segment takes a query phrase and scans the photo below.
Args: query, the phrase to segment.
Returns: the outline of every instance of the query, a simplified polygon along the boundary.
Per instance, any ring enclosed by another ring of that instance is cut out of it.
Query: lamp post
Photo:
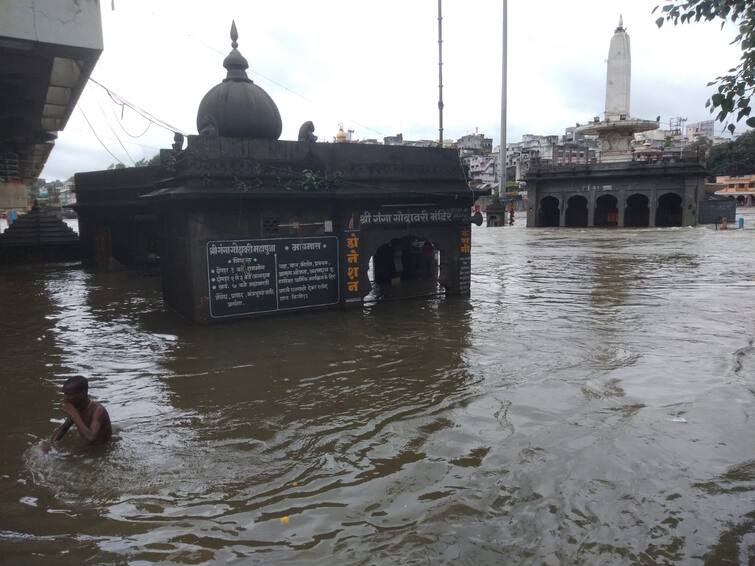
[[[486,208],[487,227],[497,227],[505,225],[505,207],[500,199],[504,195],[505,191],[507,176],[506,171],[506,123],[507,101],[507,0],[503,0],[502,7],[502,69],[501,102],[500,142],[499,151],[499,161],[500,169],[498,190],[493,195],[491,200]]]
[[[506,139],[507,111],[507,0],[503,0],[502,29],[502,70],[501,103],[500,136],[500,141],[499,156],[501,167],[501,172],[499,180],[499,199],[505,192],[507,178],[506,161]]]
[[[438,0],[438,46],[439,56],[438,60],[439,72],[439,98],[438,102],[439,118],[439,146],[443,148],[443,110],[444,106],[443,101],[443,91],[442,68],[442,5],[441,7],[442,0]]]

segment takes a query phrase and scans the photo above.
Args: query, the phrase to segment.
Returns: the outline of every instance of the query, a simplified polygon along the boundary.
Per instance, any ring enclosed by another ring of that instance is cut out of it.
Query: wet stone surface
[[[752,429],[755,395],[755,230],[717,232],[709,228],[592,230],[472,228],[472,298],[384,302],[360,309],[250,320],[210,327],[192,327],[162,309],[159,280],[133,273],[92,273],[74,266],[17,267],[0,272],[0,354],[3,439],[0,478],[0,562],[32,564],[135,563],[456,564],[750,564],[755,553],[755,445]],[[73,433],[46,457],[37,447],[60,419],[58,386],[75,373],[90,377],[91,394],[109,408],[116,438],[107,449],[85,449]]]

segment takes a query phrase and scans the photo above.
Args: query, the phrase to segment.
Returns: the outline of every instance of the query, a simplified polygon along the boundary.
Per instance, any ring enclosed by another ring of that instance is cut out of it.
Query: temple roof
[[[197,115],[197,130],[203,135],[256,139],[277,140],[281,134],[282,126],[280,114],[274,101],[265,91],[250,80],[247,75],[248,62],[238,50],[238,34],[234,21],[231,27],[232,50],[222,64],[227,70],[227,76],[223,81],[208,91],[200,103]]]

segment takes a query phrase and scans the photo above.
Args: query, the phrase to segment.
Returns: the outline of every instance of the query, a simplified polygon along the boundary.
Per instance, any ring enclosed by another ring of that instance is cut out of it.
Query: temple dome
[[[231,28],[232,50],[223,62],[223,66],[227,69],[227,76],[221,83],[209,90],[200,103],[197,115],[197,128],[200,134],[215,135],[229,137],[276,140],[280,137],[282,126],[280,114],[276,105],[272,99],[265,91],[250,80],[245,72],[249,64],[237,49],[238,34],[234,21]]]

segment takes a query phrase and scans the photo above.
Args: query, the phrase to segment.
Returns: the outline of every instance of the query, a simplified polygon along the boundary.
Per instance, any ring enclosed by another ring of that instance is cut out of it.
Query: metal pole
[[[443,101],[443,91],[442,68],[442,11],[441,4],[442,0],[438,0],[438,42],[439,60],[438,64],[439,68],[439,98],[438,102],[439,118],[439,146],[443,147],[443,110],[444,106]]]
[[[507,0],[503,0],[502,35],[502,75],[501,108],[500,140],[499,157],[501,172],[499,179],[499,198],[504,196],[507,178],[506,163],[506,134],[507,112]]]

